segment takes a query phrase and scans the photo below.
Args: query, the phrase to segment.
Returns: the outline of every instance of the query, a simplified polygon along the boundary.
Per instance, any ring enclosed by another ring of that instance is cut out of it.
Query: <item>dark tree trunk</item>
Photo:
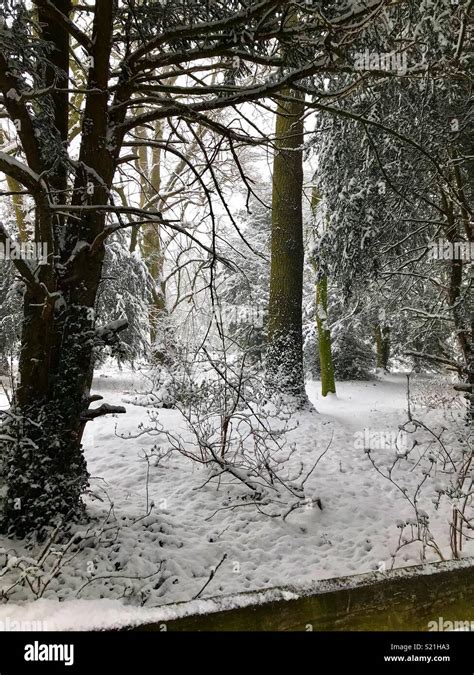
[[[374,330],[376,350],[376,367],[387,371],[390,355],[390,330],[389,326],[378,324]]]
[[[120,143],[111,151],[107,145],[109,67],[113,18],[113,2],[105,0],[97,5],[93,37],[93,60],[89,73],[89,87],[92,91],[87,96],[84,117],[88,122],[83,130],[79,166],[75,178],[72,207],[80,208],[80,218],[55,215],[39,198],[36,204],[36,240],[48,243],[48,263],[40,268],[38,283],[33,279],[26,286],[24,297],[19,376],[10,425],[10,436],[15,440],[7,442],[8,462],[8,490],[2,518],[2,530],[21,536],[34,530],[39,531],[61,518],[77,516],[83,511],[81,497],[88,484],[88,475],[81,442],[89,408],[95,349],[101,341],[95,328],[94,308],[101,275],[104,251],[105,212],[90,206],[107,204],[116,164]],[[43,37],[54,44],[52,64],[67,74],[69,55],[69,35],[47,10],[39,9],[39,20],[43,28]],[[41,152],[32,146],[28,163],[38,162],[36,169],[48,170],[48,187],[50,202],[61,203],[65,201],[67,193],[66,162],[60,160],[51,167],[41,165]],[[54,127],[59,133],[62,147],[67,145],[69,104],[67,93],[55,91],[52,100],[54,108]],[[63,0],[55,4],[66,17],[71,9],[70,0]],[[46,82],[54,75],[46,72]],[[115,411],[105,406],[106,413]]]

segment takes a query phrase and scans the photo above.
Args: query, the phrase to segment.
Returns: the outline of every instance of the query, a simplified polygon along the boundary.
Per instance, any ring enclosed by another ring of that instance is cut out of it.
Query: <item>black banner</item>
[[[189,668],[208,671],[235,669],[240,664],[242,671],[255,673],[257,667],[264,667],[266,673],[274,664],[282,673],[284,663],[293,672],[310,668],[312,672],[345,672],[456,673],[472,673],[472,632],[406,633],[402,632],[390,633],[320,633],[203,633],[137,632],[55,633],[0,633],[0,675],[17,675],[25,673],[73,673],[96,674],[131,671],[135,675],[144,672],[158,672],[173,668]]]

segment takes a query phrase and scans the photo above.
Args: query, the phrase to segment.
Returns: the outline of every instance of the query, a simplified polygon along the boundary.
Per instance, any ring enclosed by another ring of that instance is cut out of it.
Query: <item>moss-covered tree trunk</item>
[[[335,375],[332,355],[331,338],[330,330],[327,323],[328,315],[327,276],[323,274],[318,280],[316,284],[316,321],[318,333],[319,350],[321,381],[321,393],[324,398],[329,393],[336,393]]]
[[[313,266],[316,276],[316,305],[315,310],[318,335],[319,359],[320,363],[321,391],[323,398],[329,393],[336,393],[336,388],[334,366],[332,354],[332,347],[331,334],[328,323],[328,283],[327,276],[323,270],[315,257],[313,261]],[[320,196],[316,185],[313,186],[311,203],[313,218],[315,218],[318,205],[320,201]]]
[[[267,364],[267,377],[270,386],[295,397],[302,406],[306,401],[304,382],[302,324],[303,269],[304,261],[302,203],[303,169],[304,96],[285,88],[281,96],[293,99],[280,101],[277,108],[275,138],[275,152],[273,168],[271,259],[268,328]]]

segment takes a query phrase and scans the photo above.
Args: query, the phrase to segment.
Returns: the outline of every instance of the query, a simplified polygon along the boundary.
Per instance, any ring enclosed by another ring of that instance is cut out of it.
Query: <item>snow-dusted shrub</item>
[[[112,502],[105,511],[89,519],[87,523],[67,523],[62,519],[56,527],[49,527],[44,541],[40,542],[29,536],[19,543],[8,540],[8,547],[0,547],[0,602],[30,601],[45,598],[61,599],[66,591],[77,598],[104,596],[121,599],[126,603],[143,606],[149,598],[166,580],[165,562],[158,543],[168,529],[162,518],[153,514],[153,504],[148,505],[145,514],[137,517],[127,516],[116,517]],[[141,538],[157,540],[156,553],[139,565],[133,560],[132,549],[141,543]]]
[[[148,354],[149,350],[149,320],[148,315],[150,298],[150,279],[146,266],[137,254],[130,253],[124,241],[119,239],[110,242],[106,249],[102,278],[102,282],[97,302],[96,315],[100,318],[100,322],[104,324],[120,319],[126,319],[128,326],[121,334],[119,343],[97,354],[97,364],[101,362],[111,354],[121,360],[133,361]]]
[[[332,345],[332,352],[336,381],[359,380],[369,380],[373,378],[374,368],[374,357],[372,352],[365,342],[346,332],[338,331]],[[304,354],[305,376],[311,379],[318,379],[320,375],[320,369],[319,346],[317,332],[308,330],[305,336],[304,345]]]
[[[319,343],[318,342],[315,322],[313,319],[310,323],[305,324],[303,328],[304,332],[303,337],[303,353],[305,377],[310,380],[319,378],[320,374]]]
[[[336,380],[342,381],[349,380],[369,380],[373,378],[374,360],[373,350],[366,343],[366,342],[353,332],[351,328],[347,329],[340,327],[335,333],[333,340],[332,350]]]
[[[175,400],[174,385],[173,386],[174,379],[169,368],[165,365],[161,364],[156,364],[149,368],[139,370],[141,374],[147,383],[146,387],[136,391],[127,393],[123,398],[124,402],[139,406],[154,408],[170,408],[174,407]]]
[[[265,349],[270,265],[269,251],[271,231],[271,210],[253,197],[250,201],[250,212],[243,210],[238,211],[235,217],[239,228],[239,233],[233,226],[225,233],[222,252],[223,256],[233,261],[234,265],[230,267],[223,266],[219,282],[219,299],[221,319],[225,331],[248,352],[247,362],[262,362]],[[265,191],[267,203],[271,202],[271,189],[267,184]]]
[[[410,393],[411,407],[413,412],[420,410],[441,410],[448,411],[452,410],[455,415],[466,407],[459,393],[454,390],[453,385],[445,376],[439,376],[435,378],[418,378],[411,377],[411,389]]]
[[[322,455],[309,468],[298,462],[296,470],[290,466],[290,460],[298,449],[288,441],[287,434],[298,424],[293,420],[291,402],[279,398],[269,399],[258,369],[246,364],[246,355],[229,363],[224,355],[215,353],[212,357],[206,352],[207,367],[202,363],[196,368],[197,358],[181,368],[173,380],[172,388],[175,405],[185,421],[187,433],[182,435],[162,426],[159,411],[149,411],[150,424],[140,429],[138,435],[149,434],[159,437],[151,452],[156,464],[173,452],[177,452],[192,461],[205,466],[209,472],[203,485],[211,483],[218,489],[224,483],[231,492],[227,508],[253,506],[267,515],[286,517],[296,509],[315,504],[322,509],[319,498],[307,498],[304,489],[306,480],[316,467]]]

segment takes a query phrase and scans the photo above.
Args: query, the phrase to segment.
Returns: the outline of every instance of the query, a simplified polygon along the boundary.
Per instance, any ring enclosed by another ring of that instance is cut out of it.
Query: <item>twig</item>
[[[207,581],[198,593],[194,596],[193,595],[193,600],[198,598],[213,579],[216,573],[219,568],[227,558],[227,554],[225,553],[222,558],[218,565],[213,569],[212,569],[209,577]]]

